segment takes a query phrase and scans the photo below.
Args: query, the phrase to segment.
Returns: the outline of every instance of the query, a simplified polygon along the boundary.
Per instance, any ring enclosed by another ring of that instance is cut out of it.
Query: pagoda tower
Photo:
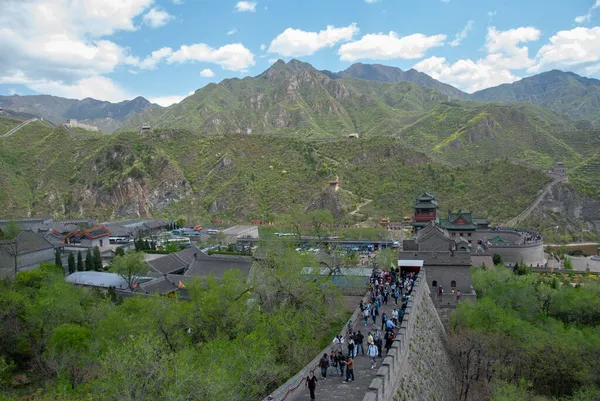
[[[412,224],[414,230],[416,231],[426,226],[431,221],[437,222],[437,210],[439,206],[433,194],[426,192],[416,198],[416,201],[413,207],[414,209],[414,214]]]

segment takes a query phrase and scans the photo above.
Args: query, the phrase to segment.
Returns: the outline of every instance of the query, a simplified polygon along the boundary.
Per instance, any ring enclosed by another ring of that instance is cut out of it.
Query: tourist
[[[388,318],[387,314],[385,312],[382,314],[381,325],[381,330],[383,331],[385,328]]]
[[[364,308],[363,315],[365,322],[365,327],[368,326],[368,322],[370,314],[369,308],[368,306]]]
[[[333,343],[333,349],[336,353],[338,352],[342,352],[342,345],[344,341],[343,337],[340,335],[338,335],[334,338]]]
[[[368,355],[371,359],[371,369],[374,369],[376,365],[376,358],[379,354],[379,352],[377,346],[374,344],[370,344],[368,347],[367,353]]]
[[[398,321],[399,313],[397,309],[398,308],[394,308],[392,312],[392,320],[396,326],[398,325]]]
[[[461,296],[461,295],[460,291],[457,291],[456,294],[456,301],[459,301]]]
[[[315,400],[315,391],[318,380],[314,374],[314,371],[310,370],[308,377],[306,379],[306,388],[309,390],[310,394],[310,398],[311,400]]]
[[[385,343],[386,355],[388,355],[394,340],[395,340],[395,337],[393,333],[394,332],[388,331],[385,336]]]
[[[355,349],[356,351],[355,353],[357,356],[360,349],[361,355],[365,355],[363,343],[364,341],[364,337],[360,330],[359,330],[356,335],[355,338]]]
[[[346,360],[346,379],[343,383],[347,383],[350,381],[354,381],[354,361],[351,357]]]
[[[373,321],[374,326],[376,324],[376,320],[378,315],[379,315],[379,311],[378,311],[377,307],[373,307],[371,312],[371,316]]]
[[[327,371],[329,367],[329,358],[327,354],[325,353],[319,362],[319,367],[320,367],[323,380],[326,380],[327,375]]]
[[[393,330],[397,327],[391,319],[390,319],[386,321],[385,328],[386,332],[393,332]]]
[[[375,329],[374,342],[374,343],[378,350],[378,354],[382,356],[383,340],[381,334],[382,333]]]
[[[353,336],[349,336],[347,347],[348,349],[348,356],[349,358],[353,358],[355,349],[354,351],[355,346]]]
[[[346,360],[342,353],[340,351],[336,356],[338,363],[338,367],[340,371],[340,376],[343,377],[344,377],[344,369],[346,365]]]
[[[396,289],[393,294],[395,305],[399,304],[398,303],[398,299],[400,296],[400,292]]]
[[[329,356],[329,364],[332,369],[333,369],[333,373],[331,374],[335,374],[337,372],[338,368],[338,359],[336,354],[335,351],[332,350]]]

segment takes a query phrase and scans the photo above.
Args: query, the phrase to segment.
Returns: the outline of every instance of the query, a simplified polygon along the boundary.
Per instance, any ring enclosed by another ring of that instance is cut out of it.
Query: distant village
[[[258,222],[248,225],[235,225],[228,227],[216,223],[213,227],[178,227],[175,222],[157,219],[137,219],[99,223],[92,219],[56,221],[50,217],[0,220],[0,229],[5,230],[9,224],[18,224],[20,232],[12,241],[0,241],[0,275],[10,277],[16,271],[33,269],[43,263],[54,263],[58,256],[66,267],[69,255],[84,255],[93,250],[99,253],[103,268],[108,269],[113,259],[120,253],[135,250],[143,250],[147,272],[136,279],[136,285],[133,289],[123,277],[106,271],[77,271],[67,275],[66,280],[76,285],[94,287],[106,290],[111,288],[123,296],[157,293],[167,295],[185,289],[186,283],[195,278],[210,276],[222,278],[226,270],[234,269],[247,276],[256,260],[260,259],[256,252],[260,239]],[[318,248],[334,248],[372,256],[381,249],[392,248],[398,253],[397,268],[416,272],[425,266],[432,294],[436,294],[440,288],[448,289],[448,294],[461,290],[464,299],[475,296],[472,289],[470,273],[471,266],[493,266],[493,255],[499,255],[508,267],[519,263],[534,267],[543,267],[547,264],[541,236],[534,232],[510,227],[491,227],[488,218],[475,216],[471,212],[459,210],[440,217],[438,213],[439,205],[433,194],[426,192],[415,199],[413,216],[400,223],[391,222],[386,218],[381,219],[379,227],[392,231],[402,230],[409,233],[403,241],[302,237],[301,248],[324,252]],[[344,269],[344,274],[369,276],[372,264],[354,272]],[[278,233],[282,240],[298,240],[292,233]],[[453,298],[449,296],[446,302],[453,303]]]

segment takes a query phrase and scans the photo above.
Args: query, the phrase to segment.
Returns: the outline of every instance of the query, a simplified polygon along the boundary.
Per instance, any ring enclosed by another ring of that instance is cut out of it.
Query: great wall
[[[426,270],[422,269],[418,275],[406,309],[403,321],[388,355],[378,360],[377,371],[361,370],[355,373],[357,385],[351,386],[342,382],[331,384],[331,377],[326,383],[330,388],[323,399],[353,401],[413,401],[422,400],[449,401],[455,399],[455,378],[450,356],[447,351],[445,330],[433,302],[427,282]],[[263,401],[291,401],[303,397],[306,393],[303,382],[311,370],[318,371],[319,360],[323,354],[331,351],[333,345],[329,345],[295,375],[273,392]],[[360,309],[356,308],[349,320],[349,324],[360,318]],[[357,356],[357,361],[368,358],[365,356]],[[339,333],[344,336],[347,325]],[[370,376],[365,380],[365,375]]]

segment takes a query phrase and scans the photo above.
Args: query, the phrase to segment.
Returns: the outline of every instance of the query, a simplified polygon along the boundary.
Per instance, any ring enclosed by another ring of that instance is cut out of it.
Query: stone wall
[[[445,336],[445,331],[431,299],[425,270],[422,270],[416,282],[397,338],[377,373],[377,377],[373,380],[363,401],[449,401],[455,399],[454,374],[449,355],[446,351]]]
[[[504,264],[513,266],[517,263],[524,263],[527,265],[537,266],[538,264],[543,265],[547,262],[546,261],[544,254],[543,244],[515,246],[494,246],[490,248],[490,254],[499,254],[502,258]]]

